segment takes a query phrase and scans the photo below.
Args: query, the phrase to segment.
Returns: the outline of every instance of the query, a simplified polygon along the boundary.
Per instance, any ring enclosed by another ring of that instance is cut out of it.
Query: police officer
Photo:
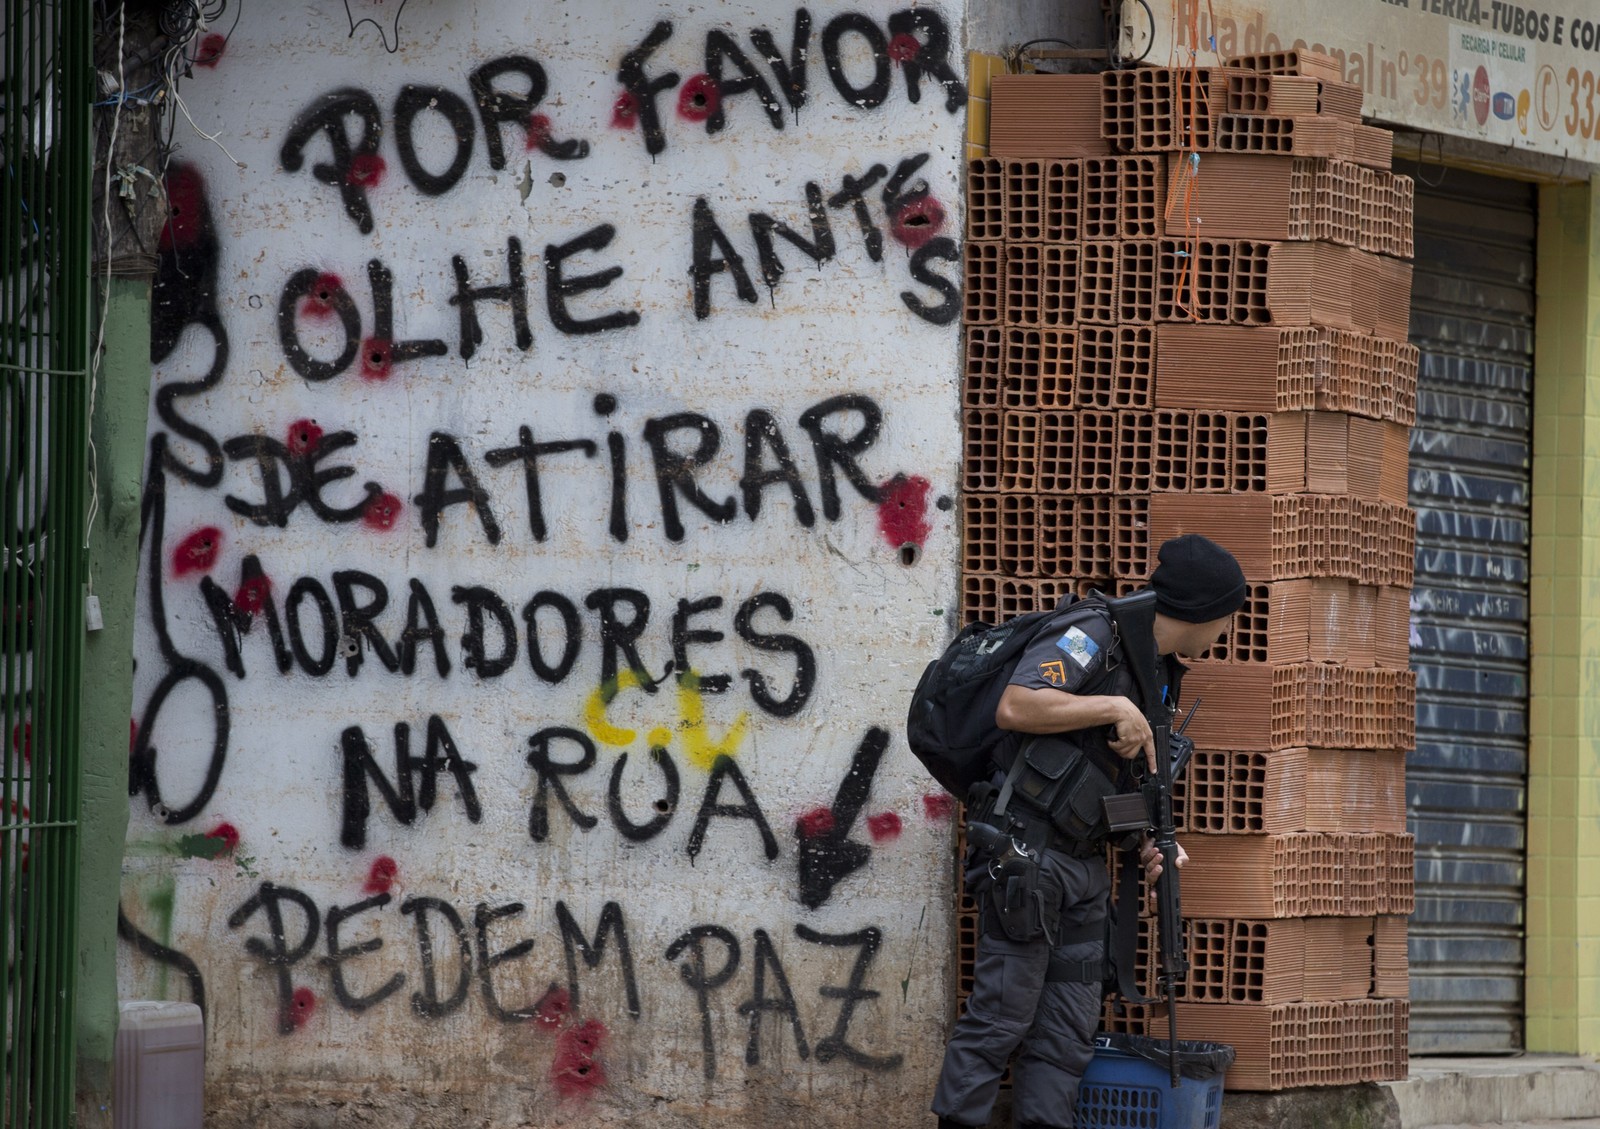
[[[1079,1080],[1090,1059],[1101,1008],[1105,926],[1110,888],[1102,841],[1077,842],[1048,831],[1038,849],[1037,884],[1046,924],[1043,934],[1029,941],[1011,940],[998,922],[986,858],[969,859],[968,887],[983,907],[972,992],[949,1040],[932,1107],[942,1129],[987,1125],[1005,1067],[1011,1063],[1015,1125],[1020,1129],[1072,1126]],[[1114,774],[1121,762],[1142,756],[1155,771],[1154,739],[1104,603],[1091,601],[1066,627],[1044,631],[1022,654],[995,713],[998,727],[1019,735],[1063,735]],[[1245,577],[1229,551],[1203,536],[1187,534],[1163,543],[1149,584],[1156,594],[1154,635],[1173,703],[1184,667],[1177,657],[1199,655],[1219,638],[1246,597]],[[1147,837],[1140,855],[1151,883],[1161,872],[1161,856]],[[1004,742],[996,759],[1014,758],[1025,737]]]

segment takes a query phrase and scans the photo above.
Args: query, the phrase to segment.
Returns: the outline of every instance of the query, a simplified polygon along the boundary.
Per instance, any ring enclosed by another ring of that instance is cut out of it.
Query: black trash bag
[[[1179,1040],[1177,1044],[1179,1071],[1182,1077],[1198,1081],[1206,1081],[1227,1070],[1235,1058],[1234,1048],[1230,1045],[1205,1042]],[[1097,1037],[1094,1045],[1141,1057],[1159,1066],[1163,1071],[1171,1071],[1167,1041],[1142,1036],[1118,1033],[1101,1033]]]

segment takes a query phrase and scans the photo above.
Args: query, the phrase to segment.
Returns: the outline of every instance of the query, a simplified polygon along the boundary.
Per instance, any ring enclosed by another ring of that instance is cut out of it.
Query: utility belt
[[[982,861],[985,856],[988,881],[983,907],[985,929],[1024,943],[1044,938],[1053,946],[1108,939],[1105,918],[1062,931],[1059,900],[1051,904],[1039,885],[1039,856],[1048,849],[1081,860],[1103,856],[1108,836],[1136,834],[1147,825],[1140,796],[1119,792],[1115,782],[1120,767],[1112,763],[1109,775],[1093,755],[1072,741],[1055,737],[1033,737],[1020,744],[1001,786],[986,781],[975,786],[968,798],[969,834]],[[1079,982],[1101,982],[1109,972],[1107,960],[1065,961],[1053,956],[1046,979]]]

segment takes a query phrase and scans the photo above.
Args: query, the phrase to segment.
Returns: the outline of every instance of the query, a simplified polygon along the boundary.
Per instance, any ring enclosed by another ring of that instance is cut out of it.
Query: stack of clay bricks
[[[990,156],[970,162],[965,303],[963,618],[996,622],[1090,588],[1120,593],[1144,584],[1164,539],[1197,531],[1231,548],[1247,574],[1248,598],[1228,633],[1186,676],[1184,701],[1203,701],[1188,729],[1198,746],[1176,807],[1189,862],[1182,875],[1191,975],[1177,995],[1182,1037],[1229,1043],[1237,1049],[1228,1088],[1259,1090],[1404,1078],[1407,1058],[1406,918],[1413,908],[1414,841],[1405,833],[1404,762],[1414,737],[1415,677],[1406,667],[1416,521],[1407,504],[1409,427],[1414,422],[1418,352],[1409,342],[1413,182],[1389,170],[1390,134],[1360,122],[1361,95],[1324,56],[1290,52],[1238,59],[1221,68],[1135,68],[1088,76],[996,75],[991,90]],[[1165,1032],[1160,1006],[1106,1012],[1110,1028]]]

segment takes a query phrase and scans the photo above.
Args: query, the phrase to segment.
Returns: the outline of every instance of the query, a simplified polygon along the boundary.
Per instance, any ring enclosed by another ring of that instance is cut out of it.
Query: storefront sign
[[[1600,164],[1600,7],[1587,0],[1555,0],[1537,7],[1487,0],[1341,0],[1336,10],[1325,0],[1124,0],[1122,54],[1154,65],[1215,64],[1233,57],[1267,51],[1309,49],[1338,58],[1347,81],[1363,87],[1365,115],[1386,124],[1406,126]]]

